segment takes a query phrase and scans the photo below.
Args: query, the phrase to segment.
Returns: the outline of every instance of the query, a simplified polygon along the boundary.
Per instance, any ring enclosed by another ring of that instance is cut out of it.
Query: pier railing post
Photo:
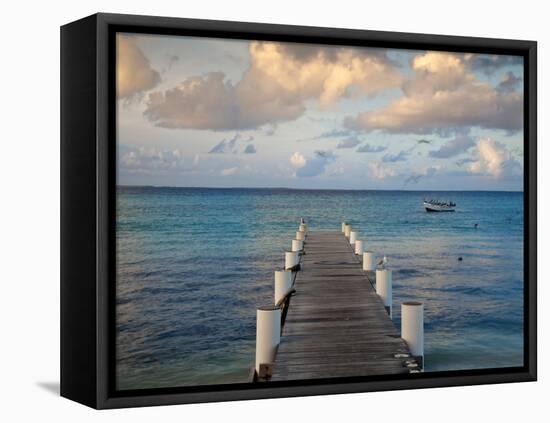
[[[299,252],[303,250],[303,241],[301,240],[294,239],[293,241],[292,239],[291,250],[293,252]]]
[[[362,240],[356,240],[355,245],[355,254],[361,256],[363,255],[364,249],[364,244]]]
[[[280,342],[281,324],[281,308],[273,306],[259,307],[257,310],[256,333],[256,350],[255,369],[259,378],[267,378],[270,376],[272,363],[274,362],[277,349]]]
[[[372,271],[376,270],[376,262],[375,257],[373,252],[369,251],[365,251],[364,253],[363,251],[363,270],[366,271]]]
[[[341,227],[342,234],[343,233],[345,233],[345,228],[347,224],[347,222],[342,222]]]
[[[420,358],[422,368],[424,368],[424,308],[423,303],[415,301],[402,302],[401,309],[401,338],[407,343],[412,355]]]
[[[303,241],[305,237],[305,232],[301,231],[297,231],[296,234],[296,238],[294,239],[301,240]]]
[[[355,231],[350,231],[349,241],[352,246],[354,246],[357,239],[357,232]]]
[[[346,223],[344,230],[344,234],[346,238],[349,238],[350,236],[351,229],[351,225],[347,224]]]
[[[288,269],[292,269],[299,264],[299,253],[294,251],[288,252],[289,251],[285,252],[285,270]]]
[[[306,224],[300,224],[299,227],[299,231],[306,232],[307,232],[307,228]]]
[[[376,292],[381,298],[386,309],[391,319],[393,318],[392,299],[392,271],[388,269],[376,269]]]
[[[274,272],[274,304],[278,304],[292,289],[292,270],[280,270]]]

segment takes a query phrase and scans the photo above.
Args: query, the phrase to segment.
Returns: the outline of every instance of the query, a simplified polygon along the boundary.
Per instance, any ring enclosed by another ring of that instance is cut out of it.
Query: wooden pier
[[[271,376],[266,380],[273,381],[410,373],[419,371],[421,363],[415,359],[390,318],[386,308],[362,268],[360,259],[356,256],[348,238],[341,232],[316,231],[307,233],[303,254],[300,261],[300,270],[296,275],[293,294],[286,305],[281,335],[275,358],[270,369]]]

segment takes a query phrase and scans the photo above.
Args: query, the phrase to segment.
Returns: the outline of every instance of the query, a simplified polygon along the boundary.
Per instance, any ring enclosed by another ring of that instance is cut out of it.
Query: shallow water
[[[388,256],[393,273],[394,322],[400,326],[400,302],[420,298],[425,304],[425,371],[521,366],[523,359],[523,193],[491,192],[331,191],[268,189],[214,189],[118,187],[117,195],[117,389],[131,389],[245,382],[254,357],[255,339],[255,308],[273,300],[273,270],[283,265],[285,249],[289,248],[301,216],[305,217],[310,230],[323,229],[340,230],[341,220],[349,221],[371,251]],[[452,199],[458,205],[456,213],[426,213],[422,207],[422,198]]]

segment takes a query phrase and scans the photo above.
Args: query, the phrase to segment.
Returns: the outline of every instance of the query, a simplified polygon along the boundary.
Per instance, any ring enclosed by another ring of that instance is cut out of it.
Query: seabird
[[[378,266],[381,266],[382,268],[386,268],[385,267],[388,262],[388,260],[386,256],[384,256],[383,259],[378,262]]]
[[[303,217],[301,217],[300,224],[305,224],[305,221]]]

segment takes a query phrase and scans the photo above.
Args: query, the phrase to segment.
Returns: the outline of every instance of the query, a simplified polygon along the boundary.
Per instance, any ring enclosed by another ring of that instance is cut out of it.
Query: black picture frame
[[[537,277],[536,259],[537,237],[536,161],[537,117],[537,43],[526,41],[296,26],[157,17],[99,13],[68,24],[61,29],[61,395],[97,409],[328,394],[532,381],[537,378]],[[524,204],[525,208],[524,247],[524,361],[523,367],[411,374],[407,377],[389,376],[299,381],[286,383],[219,385],[116,392],[113,385],[114,353],[114,216],[116,157],[115,120],[115,62],[114,37],[117,32],[202,36],[224,38],[266,40],[426,50],[460,51],[519,55],[524,58]]]

